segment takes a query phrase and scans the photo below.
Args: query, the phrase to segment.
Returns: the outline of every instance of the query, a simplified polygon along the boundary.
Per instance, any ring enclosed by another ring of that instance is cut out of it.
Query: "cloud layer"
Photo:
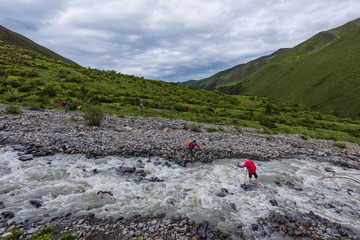
[[[255,0],[141,0],[105,0],[101,1],[89,0],[14,0],[10,1],[0,0],[0,24],[31,39],[36,42],[86,67],[118,71],[125,74],[130,74],[147,78],[168,81],[182,81],[209,77],[217,72],[271,53],[280,48],[295,46],[319,32],[333,28],[360,17],[360,2],[356,0]]]

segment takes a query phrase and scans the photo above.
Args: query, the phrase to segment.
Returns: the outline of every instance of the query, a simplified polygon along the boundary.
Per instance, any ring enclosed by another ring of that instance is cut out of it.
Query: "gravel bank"
[[[82,153],[90,157],[96,157],[117,154],[124,156],[128,155],[135,156],[160,156],[166,158],[171,162],[176,162],[179,158],[183,158],[186,150],[187,142],[192,139],[196,139],[202,150],[196,153],[196,160],[204,163],[223,158],[249,158],[255,160],[270,160],[276,158],[286,158],[296,155],[306,155],[321,161],[327,161],[343,167],[360,169],[360,145],[345,142],[346,148],[339,148],[332,145],[333,141],[329,140],[310,139],[306,140],[296,135],[268,135],[256,133],[257,130],[243,128],[241,134],[232,126],[222,126],[206,124],[201,124],[200,132],[194,132],[183,127],[193,123],[180,120],[172,120],[161,118],[148,118],[128,116],[121,119],[115,115],[107,116],[100,127],[87,126],[83,124],[80,112],[65,112],[58,110],[36,111],[24,110],[22,115],[14,115],[0,114],[0,145],[22,145],[18,150],[23,150],[25,154],[30,154],[36,156],[44,156],[59,153]],[[208,129],[218,129],[214,132],[208,132]]]

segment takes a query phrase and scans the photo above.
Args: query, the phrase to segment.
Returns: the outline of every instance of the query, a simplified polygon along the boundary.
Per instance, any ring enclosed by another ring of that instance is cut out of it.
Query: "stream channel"
[[[321,178],[333,175],[325,169],[330,167],[336,173],[359,178],[358,170],[341,168],[325,162],[316,162],[304,156],[291,159],[282,159],[263,162],[255,161],[261,186],[257,188],[254,178],[250,190],[244,190],[240,185],[248,182],[245,170],[236,167],[237,163],[244,164],[242,159],[225,159],[215,160],[212,164],[190,163],[184,168],[176,164],[169,167],[166,160],[156,157],[149,158],[110,156],[97,159],[88,159],[83,155],[69,155],[59,154],[52,156],[41,157],[25,162],[18,160],[20,154],[9,147],[0,148],[0,200],[6,207],[0,211],[12,211],[15,215],[10,221],[21,222],[27,219],[40,218],[45,214],[55,217],[70,213],[76,216],[93,213],[98,217],[129,217],[136,214],[166,213],[168,217],[179,214],[200,222],[206,220],[224,231],[231,231],[241,224],[244,231],[260,217],[266,217],[270,210],[307,213],[311,211],[334,222],[340,223],[360,235],[360,185],[348,179]],[[135,167],[143,170],[148,175],[144,178],[134,174],[121,175],[115,170],[120,167]],[[43,205],[37,208],[30,204],[30,200],[37,200]],[[114,195],[98,194],[100,191],[109,191]],[[151,182],[150,178],[157,178],[165,181]],[[272,206],[269,200],[276,200],[278,206]]]

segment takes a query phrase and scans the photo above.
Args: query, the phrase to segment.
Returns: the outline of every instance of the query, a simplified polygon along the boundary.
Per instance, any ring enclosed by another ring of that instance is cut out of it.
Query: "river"
[[[250,190],[244,190],[240,185],[249,182],[245,170],[235,167],[242,159],[216,159],[212,164],[190,163],[184,168],[175,164],[169,167],[166,160],[158,157],[148,158],[130,157],[126,158],[115,155],[97,159],[88,159],[83,155],[69,155],[59,154],[52,156],[41,157],[25,162],[20,161],[18,153],[8,147],[0,148],[0,200],[6,207],[0,211],[12,211],[16,216],[9,221],[19,222],[32,218],[42,218],[46,213],[52,217],[61,216],[67,213],[78,215],[93,213],[98,217],[128,217],[136,214],[165,213],[169,216],[180,214],[199,222],[206,220],[223,230],[230,231],[240,224],[246,226],[256,222],[256,218],[267,216],[270,210],[307,213],[311,211],[334,222],[338,222],[360,235],[360,185],[350,179],[330,178],[321,178],[333,175],[325,169],[330,167],[337,174],[359,177],[359,170],[345,169],[323,162],[317,162],[304,156],[291,159],[282,159],[263,162],[255,161],[261,186],[257,188],[254,178]],[[135,167],[143,170],[148,175],[144,178],[134,174],[121,175],[115,170],[120,167]],[[37,208],[30,204],[30,200],[37,200],[43,205]],[[278,206],[272,206],[269,200],[276,200]],[[157,182],[149,181],[152,177],[163,180]]]

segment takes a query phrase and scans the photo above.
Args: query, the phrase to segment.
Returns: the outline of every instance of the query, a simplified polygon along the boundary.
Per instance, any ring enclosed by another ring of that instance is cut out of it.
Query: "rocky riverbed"
[[[358,144],[347,143],[344,149],[332,145],[333,141],[313,139],[305,140],[295,135],[267,135],[259,133],[254,129],[243,128],[240,132],[232,126],[224,126],[205,124],[195,124],[201,126],[198,132],[191,131],[188,126],[195,123],[179,120],[172,120],[161,118],[147,118],[127,116],[123,118],[113,115],[107,116],[100,127],[87,126],[82,122],[81,112],[66,112],[58,110],[34,111],[24,109],[21,115],[0,114],[0,145],[5,146],[12,146],[20,152],[20,160],[26,161],[41,156],[53,155],[57,153],[73,154],[82,153],[91,159],[110,155],[150,157],[157,156],[167,159],[170,167],[173,164],[181,164],[186,150],[187,142],[191,139],[196,139],[202,149],[196,153],[196,160],[205,163],[209,163],[217,159],[228,158],[249,158],[254,160],[267,161],[277,158],[286,158],[297,155],[305,155],[320,161],[326,161],[339,166],[347,168],[360,169],[360,148]],[[96,239],[135,239],[138,235],[145,239],[230,239],[236,237],[243,237],[241,226],[234,233],[225,233],[205,222],[197,223],[184,216],[176,216],[169,218],[160,215],[152,216],[136,216],[131,219],[98,219],[94,216],[71,217],[71,213],[58,219],[49,219],[46,215],[40,220],[29,220],[23,223],[11,223],[11,213],[3,211],[0,217],[0,234],[6,234],[13,230],[20,230],[30,235],[34,234],[44,226],[51,225],[58,229],[63,233],[71,233],[78,234],[81,239],[89,238]],[[343,228],[341,224],[322,219],[312,213],[295,216],[282,215],[278,213],[270,213],[268,218],[259,219],[253,225],[253,229],[257,238],[267,238],[275,232],[285,236],[318,239],[356,239],[355,235],[351,230]]]

